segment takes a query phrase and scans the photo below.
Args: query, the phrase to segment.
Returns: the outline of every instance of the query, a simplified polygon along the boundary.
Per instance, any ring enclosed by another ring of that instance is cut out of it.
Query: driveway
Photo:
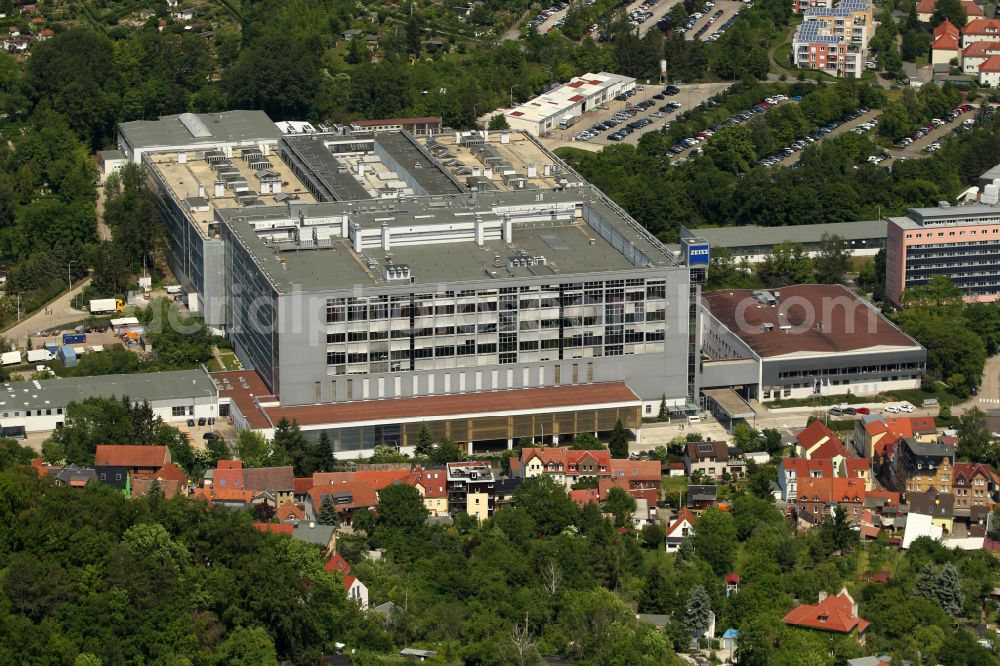
[[[27,317],[23,317],[20,321],[2,332],[8,340],[16,343],[18,347],[24,348],[29,334],[33,334],[39,331],[51,329],[60,325],[80,320],[86,317],[89,313],[70,307],[71,299],[90,284],[90,277],[80,282],[70,291],[64,293],[44,306],[44,308]],[[52,313],[45,315],[46,309]]]

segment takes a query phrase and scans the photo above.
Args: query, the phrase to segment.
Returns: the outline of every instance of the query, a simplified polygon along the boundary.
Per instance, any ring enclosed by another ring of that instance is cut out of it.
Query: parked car
[[[186,423],[188,427],[194,427],[195,425],[195,420],[190,418],[188,419],[187,419]]]
[[[864,407],[858,407],[857,409],[856,407],[857,414],[862,415],[867,415],[871,413],[871,409]]]
[[[844,410],[840,407],[835,406],[830,408],[828,412],[830,416],[840,416],[844,414]]]
[[[203,434],[203,440],[210,441],[222,439],[217,433],[213,432],[207,432]]]
[[[857,410],[855,408],[851,407],[847,407],[842,411],[846,415],[850,415],[852,416],[857,414]]]
[[[204,417],[200,417],[197,422],[197,425],[200,427],[205,426],[208,420]]]

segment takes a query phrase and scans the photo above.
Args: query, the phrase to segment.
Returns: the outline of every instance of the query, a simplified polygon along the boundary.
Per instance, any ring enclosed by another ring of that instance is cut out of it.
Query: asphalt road
[[[27,317],[22,317],[21,321],[15,324],[2,333],[5,338],[16,343],[18,347],[24,348],[26,344],[28,335],[62,324],[86,318],[87,313],[70,307],[70,302],[72,298],[90,284],[90,279],[88,278],[78,283],[72,290],[64,293],[52,301],[46,304],[44,308]],[[44,314],[46,307],[53,314]]]
[[[821,139],[817,143],[831,137],[839,136],[852,130],[868,120],[878,117],[881,113],[876,110],[872,110],[855,119],[841,125],[834,129],[831,133],[826,135]],[[786,158],[779,163],[780,166],[793,166],[801,157],[802,151],[796,151],[790,156]],[[870,130],[869,134],[877,131],[877,129]]]

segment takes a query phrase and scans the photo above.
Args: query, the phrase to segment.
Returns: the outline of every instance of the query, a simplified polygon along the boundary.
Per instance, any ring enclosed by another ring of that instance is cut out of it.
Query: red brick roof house
[[[796,436],[796,453],[798,457],[809,459],[826,459],[847,458],[848,454],[840,438],[820,420],[814,420]]]
[[[275,516],[279,522],[298,522],[305,519],[304,511],[292,501],[285,500],[277,508]]]
[[[294,530],[294,526],[290,524],[264,523],[255,523],[254,526],[258,531],[286,535],[290,537],[293,535]]]
[[[1000,485],[1000,478],[989,464],[980,463],[956,462],[953,469],[955,504],[953,508],[967,510],[977,506],[984,507],[989,507],[993,505]]]
[[[796,502],[799,493],[798,488],[801,482],[808,479],[825,478],[832,478],[834,474],[833,460],[828,459],[783,458],[779,464],[778,475],[778,483],[782,495],[782,499],[789,502]]]
[[[266,501],[276,507],[285,501],[294,500],[294,475],[292,466],[248,468],[243,470],[243,480],[244,486],[262,498],[267,497]]]
[[[351,567],[341,555],[334,553],[327,561],[324,566],[327,572],[340,574],[347,596],[356,602],[363,610],[367,608],[368,604],[368,591],[367,587],[351,574]]]
[[[858,642],[863,644],[869,623],[858,616],[858,606],[845,587],[838,595],[832,595],[820,591],[818,604],[802,604],[791,611],[781,620],[787,625],[809,629],[856,635]]]
[[[610,452],[606,450],[583,451],[560,447],[533,448],[529,447],[522,450],[516,474],[524,478],[530,478],[541,475],[547,475],[568,488],[582,477],[609,477],[611,473],[611,461]],[[515,466],[511,466],[514,474]]]
[[[815,524],[821,523],[824,519],[833,515],[835,507],[840,506],[845,510],[851,523],[859,523],[866,495],[865,484],[861,479],[831,478],[820,478],[818,479],[807,479],[799,483],[797,506],[800,514],[807,514],[813,519],[809,521]]]
[[[600,496],[599,489],[589,489],[569,490],[570,499],[581,509],[585,506],[590,503],[598,504],[601,498]]]
[[[680,510],[667,529],[666,534],[666,552],[676,552],[680,544],[685,538],[694,533],[694,529],[697,519],[694,513],[685,507]]]
[[[611,478],[617,480],[624,480],[630,489],[658,489],[662,478],[661,462],[654,460],[646,461],[621,459],[610,459]]]
[[[127,487],[130,475],[152,474],[171,461],[169,449],[165,446],[139,445],[97,445],[94,465],[100,483],[123,489]]]

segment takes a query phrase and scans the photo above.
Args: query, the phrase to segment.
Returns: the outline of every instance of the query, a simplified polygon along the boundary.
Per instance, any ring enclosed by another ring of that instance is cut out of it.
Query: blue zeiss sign
[[[707,244],[693,244],[688,247],[688,262],[689,266],[700,265],[708,265],[710,262],[710,246]]]

